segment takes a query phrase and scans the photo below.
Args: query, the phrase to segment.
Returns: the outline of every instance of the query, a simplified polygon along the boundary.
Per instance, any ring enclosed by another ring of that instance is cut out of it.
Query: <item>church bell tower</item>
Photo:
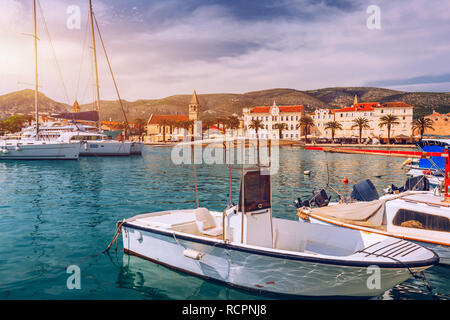
[[[189,106],[189,120],[198,121],[200,120],[200,104],[195,90],[194,90]]]

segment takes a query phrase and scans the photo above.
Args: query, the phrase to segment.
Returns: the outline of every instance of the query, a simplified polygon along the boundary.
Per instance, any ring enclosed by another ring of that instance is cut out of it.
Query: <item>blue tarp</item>
[[[431,140],[423,140],[417,144],[423,151],[428,152],[443,152],[446,146],[450,148],[450,141],[445,139],[438,139],[434,140],[430,139]],[[420,159],[419,164],[419,168],[427,169],[434,168],[433,161],[440,169],[445,170],[445,158],[441,157],[431,156],[431,160],[425,159]]]

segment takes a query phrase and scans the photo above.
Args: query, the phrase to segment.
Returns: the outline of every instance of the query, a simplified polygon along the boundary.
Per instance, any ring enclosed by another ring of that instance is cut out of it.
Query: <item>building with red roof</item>
[[[277,128],[276,124],[284,123],[286,129],[282,130],[281,138],[284,139],[295,140],[299,140],[301,136],[298,124],[300,120],[304,115],[304,105],[281,106],[277,106],[274,100],[273,106],[258,106],[251,108],[244,108],[243,112],[244,116],[244,127],[249,138],[256,138],[256,130],[251,128],[251,124],[253,120],[257,120],[261,121],[262,128],[258,130],[258,134],[259,138],[270,139],[278,138],[280,133]]]
[[[147,122],[146,130],[147,134],[145,138],[146,143],[147,142],[178,141],[183,139],[185,132],[184,123],[191,121],[199,121],[200,109],[200,105],[198,97],[195,90],[194,90],[188,107],[189,113],[184,115],[172,114],[151,114]],[[196,134],[196,126],[192,126],[194,131],[190,130],[189,134]]]
[[[403,141],[407,140],[412,136],[413,106],[402,102],[387,102],[382,104],[379,102],[373,102],[359,103],[356,95],[352,106],[338,109],[317,109],[311,115],[315,123],[313,135],[318,137],[331,139],[331,130],[326,129],[326,123],[332,121],[338,121],[342,126],[342,130],[335,131],[335,138],[359,138],[359,127],[355,126],[355,120],[358,118],[364,118],[368,120],[369,128],[363,129],[362,134],[362,139],[375,139],[382,140],[387,139],[387,129],[385,125],[380,127],[381,118],[387,115],[392,115],[396,117],[398,123],[391,126],[391,138],[397,138]]]
[[[442,113],[444,114],[439,113],[434,110],[433,109],[433,113],[430,115],[424,117],[427,119],[429,119],[433,121],[432,125],[434,130],[428,129],[425,130],[424,134],[427,135],[433,135],[446,136],[450,135],[450,113]]]

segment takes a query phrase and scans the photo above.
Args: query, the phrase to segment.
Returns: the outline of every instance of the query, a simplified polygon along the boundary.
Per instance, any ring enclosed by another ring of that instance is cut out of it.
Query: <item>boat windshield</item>
[[[245,205],[245,210],[246,212],[263,209],[270,208],[270,175],[261,175],[259,171],[252,171],[245,174],[245,182],[244,187],[245,193],[244,197]],[[239,200],[239,211],[242,211],[242,183],[241,185],[241,190]]]

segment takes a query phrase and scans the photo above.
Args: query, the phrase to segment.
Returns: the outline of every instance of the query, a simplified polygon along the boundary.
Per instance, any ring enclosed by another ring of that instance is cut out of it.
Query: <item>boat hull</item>
[[[375,230],[368,230],[354,226],[354,229],[363,230],[378,233],[389,236],[401,239],[406,239],[409,241],[417,244],[427,248],[435,252],[439,257],[439,263],[445,265],[450,265],[450,247],[444,245],[431,243],[429,242],[420,241],[413,239],[409,239],[404,236],[400,236],[396,234],[386,232],[382,232]],[[346,227],[341,225],[323,221],[310,216],[310,223],[313,223],[327,225],[338,226],[344,228]],[[301,219],[298,220],[302,221]]]
[[[234,286],[254,291],[299,296],[356,297],[368,297],[380,295],[387,290],[411,277],[410,273],[407,268],[379,268],[380,276],[380,286],[373,288],[368,285],[371,275],[368,266],[344,265],[294,258],[288,255],[281,255],[232,244],[226,244],[221,241],[206,241],[159,231],[139,228],[135,226],[124,224],[122,229],[124,252],[128,254],[137,256],[177,270],[208,279],[219,281]],[[185,254],[187,249],[203,253],[203,257],[197,260]],[[413,272],[421,271],[429,266],[412,268]]]
[[[80,147],[80,143],[30,143],[25,142],[17,144],[9,145],[7,143],[0,145],[0,160],[77,160],[79,157]]]
[[[80,151],[80,156],[129,156],[130,154],[131,144],[129,143],[117,141],[87,141],[82,144]]]
[[[144,143],[142,142],[131,142],[130,154],[133,155],[141,155],[143,150]]]

